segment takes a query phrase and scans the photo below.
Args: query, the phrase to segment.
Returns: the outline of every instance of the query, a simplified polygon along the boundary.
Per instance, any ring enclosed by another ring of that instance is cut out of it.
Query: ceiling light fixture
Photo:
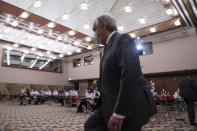
[[[62,40],[63,39],[62,36],[57,36],[57,40]]]
[[[118,30],[121,31],[125,30],[124,29],[124,27],[125,26],[122,25],[118,26]]]
[[[20,40],[20,42],[18,43],[24,44],[25,42],[25,40]]]
[[[43,30],[42,29],[38,29],[37,32],[37,34],[42,34],[43,32]]]
[[[16,48],[19,47],[19,46],[16,42],[13,46]]]
[[[67,52],[67,55],[72,55],[72,52]]]
[[[91,39],[90,37],[86,37],[85,39],[88,43],[89,41],[90,43]]]
[[[174,22],[175,26],[180,26],[181,24],[180,19],[178,19]]]
[[[7,50],[13,50],[13,48],[9,46],[8,45]]]
[[[46,25],[50,28],[54,28],[55,27],[55,23],[51,22]]]
[[[80,6],[81,9],[83,10],[87,10],[88,8],[88,7],[87,3],[83,2]]]
[[[50,55],[52,53],[49,51],[47,51],[46,54]]]
[[[130,33],[130,36],[133,38],[137,37],[136,36],[136,34],[134,33]]]
[[[154,27],[150,28],[150,32],[154,33],[155,31],[156,33],[156,29],[157,28]]]
[[[88,50],[92,50],[92,46],[88,46],[87,48]]]
[[[38,49],[34,48],[31,48],[31,51],[36,51]]]
[[[61,18],[63,19],[61,20],[67,20],[69,18],[69,14],[68,13],[64,13],[66,14],[63,14]]]
[[[21,13],[20,17],[24,19],[28,18],[30,14],[29,13],[25,11],[26,12]]]
[[[80,44],[79,41],[76,41],[72,44],[76,46]]]
[[[29,51],[27,50],[22,51],[26,54],[29,54]]]
[[[40,53],[39,56],[42,56],[40,57],[44,56],[44,55]]]
[[[43,48],[43,45],[39,44],[41,45],[38,45],[38,48]]]
[[[144,24],[146,23],[146,20],[144,18],[140,18],[139,21],[139,23]]]
[[[85,29],[89,29],[90,28],[89,24],[84,24],[83,27]]]
[[[166,12],[166,14],[170,16],[171,15],[173,14],[173,10],[171,9],[167,9]]]
[[[59,54],[59,58],[60,56],[61,58],[65,56],[63,54]]]
[[[132,11],[131,7],[127,5],[126,7],[125,5],[124,11],[127,13],[133,12]]]
[[[14,26],[18,26],[18,21],[14,20],[11,25]]]
[[[81,52],[81,49],[77,49],[76,52],[79,53]]]
[[[71,30],[67,33],[70,35],[75,35],[75,32]]]
[[[7,17],[5,21],[8,23],[9,23],[11,19],[8,17]]]
[[[32,5],[36,8],[37,8],[41,6],[42,2],[39,0],[38,0]]]

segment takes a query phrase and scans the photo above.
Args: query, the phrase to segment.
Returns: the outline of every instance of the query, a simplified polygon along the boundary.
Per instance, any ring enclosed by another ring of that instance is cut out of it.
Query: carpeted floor
[[[81,113],[76,113],[76,108],[70,108],[62,107],[58,104],[54,104],[48,105],[50,104],[36,105],[30,105],[20,106],[16,103],[8,102],[0,102],[0,131],[83,131],[83,125],[84,121],[88,118],[89,114]],[[158,119],[151,119],[149,123],[144,126],[142,130],[145,131],[197,131],[197,128],[190,126],[187,122],[183,121],[177,121],[176,118],[184,118],[188,115],[184,115],[180,116],[175,113],[176,112],[170,111],[168,116],[167,114],[166,116],[166,112],[159,112],[157,116],[158,116]]]

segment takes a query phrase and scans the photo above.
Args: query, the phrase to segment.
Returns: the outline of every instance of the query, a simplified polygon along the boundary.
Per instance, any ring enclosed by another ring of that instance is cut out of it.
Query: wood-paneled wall
[[[169,72],[167,73],[162,73],[155,75],[156,74],[152,75],[151,74],[147,76],[145,74],[145,78],[148,80],[152,80],[155,84],[155,91],[159,94],[160,94],[162,89],[164,88],[166,91],[170,93],[170,95],[174,95],[175,92],[179,86],[179,82],[180,80],[183,76],[180,73],[182,72],[171,73],[173,72]],[[194,72],[190,75],[191,77],[195,82],[197,85],[197,73],[193,71],[191,72]]]

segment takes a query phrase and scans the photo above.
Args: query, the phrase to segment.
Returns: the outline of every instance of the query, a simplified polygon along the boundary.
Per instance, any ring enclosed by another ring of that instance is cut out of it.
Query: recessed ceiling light
[[[42,29],[38,29],[37,32],[37,34],[42,34],[43,32],[43,30]]]
[[[39,56],[42,56],[40,57],[44,56],[44,55],[40,53]]]
[[[91,38],[90,37],[86,37],[85,40],[89,42],[90,40],[91,42]]]
[[[70,35],[75,35],[75,32],[71,30],[67,33]]]
[[[43,45],[39,45],[38,48],[43,48]]]
[[[41,6],[42,2],[39,0],[38,0],[32,5],[36,8],[37,8]]]
[[[66,14],[63,14],[61,18],[63,19],[61,20],[67,20],[69,18],[69,14],[68,13],[64,13]]]
[[[130,33],[130,35],[133,39],[134,38],[136,37],[135,33]]]
[[[11,25],[14,26],[18,26],[18,21],[14,20]]]
[[[9,23],[11,19],[8,17],[7,17],[5,21]]]
[[[20,42],[18,43],[24,44],[25,42],[25,40],[20,40]]]
[[[7,50],[13,50],[13,48],[9,46],[8,45]]]
[[[81,51],[81,49],[77,49],[76,52],[80,53]]]
[[[16,42],[13,46],[15,47],[19,47],[19,46]]]
[[[73,44],[76,46],[80,44],[79,41],[75,41]]]
[[[88,50],[92,50],[92,46],[88,46],[87,48]]]
[[[30,14],[29,13],[25,11],[26,12],[21,13],[20,17],[25,19],[29,17]]]
[[[80,6],[81,9],[86,10],[88,9],[88,6],[84,1]]]
[[[151,27],[153,28],[150,28],[150,32],[156,32],[156,28],[155,27]]]
[[[64,57],[64,55],[63,54],[59,54],[59,57]]]
[[[167,9],[166,12],[167,15],[172,15],[173,14],[173,10],[171,9]]]
[[[62,40],[63,39],[62,36],[57,36],[57,40]]]
[[[89,29],[90,28],[89,24],[84,24],[83,27],[85,29]]]
[[[51,22],[46,25],[50,28],[54,28],[55,27],[55,23]]]
[[[49,51],[47,51],[46,54],[48,54],[48,55],[52,53]]]
[[[30,52],[27,50],[22,51],[27,54]]]
[[[31,51],[36,51],[38,49],[34,48],[31,48]]]
[[[144,18],[140,18],[139,21],[139,23],[144,24],[146,23],[146,20]]]
[[[67,52],[67,55],[72,55],[72,52]]]
[[[124,11],[127,13],[133,12],[132,11],[131,7],[127,5],[126,7],[125,5]]]
[[[180,26],[181,24],[180,19],[178,19],[174,22],[175,26]]]
[[[125,30],[124,29],[124,27],[125,26],[122,25],[118,26],[118,30],[121,31]]]

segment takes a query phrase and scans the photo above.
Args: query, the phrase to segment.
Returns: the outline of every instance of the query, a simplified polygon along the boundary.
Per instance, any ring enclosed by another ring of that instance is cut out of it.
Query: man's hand
[[[109,120],[108,125],[109,131],[121,131],[121,128],[124,118],[118,118],[113,115],[112,115],[110,119]]]

